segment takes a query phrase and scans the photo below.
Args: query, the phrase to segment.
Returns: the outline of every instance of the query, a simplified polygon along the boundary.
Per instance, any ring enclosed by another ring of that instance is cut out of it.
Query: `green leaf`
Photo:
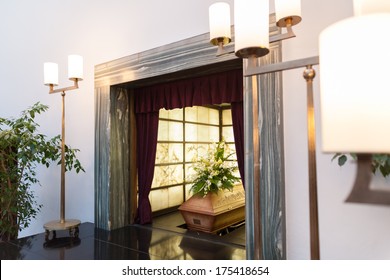
[[[343,155],[341,155],[338,159],[338,164],[339,166],[343,166],[346,162],[347,160],[347,156]]]

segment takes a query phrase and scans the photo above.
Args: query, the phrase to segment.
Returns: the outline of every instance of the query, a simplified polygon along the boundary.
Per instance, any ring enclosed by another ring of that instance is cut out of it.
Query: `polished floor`
[[[0,243],[0,259],[5,260],[107,260],[127,260],[131,259],[138,260],[238,260],[245,259],[245,226],[233,228],[219,235],[208,234],[199,232],[189,231],[181,227],[185,223],[178,212],[155,219],[152,225],[134,225],[111,231],[107,231],[95,228],[93,223],[81,223],[80,228],[79,238],[70,238],[68,231],[58,231],[55,239],[45,241],[45,234],[43,233],[7,242]]]

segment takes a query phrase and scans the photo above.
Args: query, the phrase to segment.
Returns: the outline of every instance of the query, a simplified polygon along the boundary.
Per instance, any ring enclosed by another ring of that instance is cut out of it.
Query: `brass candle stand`
[[[74,85],[69,87],[59,89],[55,89],[53,84],[48,85],[50,86],[49,94],[52,94],[61,92],[62,100],[62,122],[61,145],[61,179],[60,202],[60,220],[55,220],[44,224],[45,234],[45,240],[48,241],[49,239],[50,232],[52,232],[52,239],[56,238],[56,230],[68,230],[71,237],[77,238],[79,234],[79,226],[81,223],[81,221],[77,219],[65,219],[65,174],[66,170],[65,165],[65,100],[66,92],[71,90],[78,89],[78,81],[83,79],[77,78],[70,78],[74,81]]]

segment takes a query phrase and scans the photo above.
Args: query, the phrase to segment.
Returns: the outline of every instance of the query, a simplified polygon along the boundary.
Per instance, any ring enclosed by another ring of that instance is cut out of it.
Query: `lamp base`
[[[49,239],[50,231],[54,232],[53,233],[53,239],[56,238],[56,231],[59,230],[69,230],[69,233],[71,237],[78,237],[79,233],[79,227],[78,227],[81,223],[81,221],[76,219],[67,219],[69,220],[65,220],[62,222],[59,220],[53,221],[47,222],[49,223],[44,224],[45,234],[45,240],[48,241]]]

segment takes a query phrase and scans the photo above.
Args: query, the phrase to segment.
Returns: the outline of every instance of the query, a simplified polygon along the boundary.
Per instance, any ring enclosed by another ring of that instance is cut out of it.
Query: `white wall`
[[[50,106],[50,110],[39,119],[43,133],[52,136],[60,133],[60,95],[48,95],[48,88],[43,85],[42,69],[43,62],[54,61],[60,64],[60,87],[71,83],[66,79],[67,55],[73,53],[83,55],[85,64],[85,79],[80,85],[81,89],[67,94],[67,143],[82,150],[79,157],[86,168],[86,174],[69,173],[67,177],[67,188],[66,217],[79,219],[83,222],[94,222],[94,169],[94,90],[93,81],[94,65],[208,32],[208,7],[215,0],[132,0],[35,0],[0,0],[0,75],[1,87],[0,116],[16,116],[22,110],[38,101]],[[320,153],[319,112],[316,111],[318,128],[317,154],[321,247],[322,259],[390,259],[389,222],[390,207],[345,204],[343,200],[349,191],[354,175],[354,165],[341,168],[330,161],[331,156]],[[292,71],[284,75],[285,142],[288,233],[288,258],[293,259],[309,259],[306,126],[306,100],[305,85],[300,71]],[[352,1],[320,0],[302,0],[303,21],[296,29],[297,38],[283,43],[284,60],[294,59],[318,54],[317,40],[319,32],[329,24],[352,14]],[[34,188],[40,204],[44,204],[42,211],[29,228],[20,233],[20,237],[44,231],[42,225],[50,220],[59,218],[59,167],[39,168],[39,176],[42,186]],[[316,108],[319,108],[318,99],[319,91],[317,79],[316,90]],[[227,1],[233,8],[233,0]]]

